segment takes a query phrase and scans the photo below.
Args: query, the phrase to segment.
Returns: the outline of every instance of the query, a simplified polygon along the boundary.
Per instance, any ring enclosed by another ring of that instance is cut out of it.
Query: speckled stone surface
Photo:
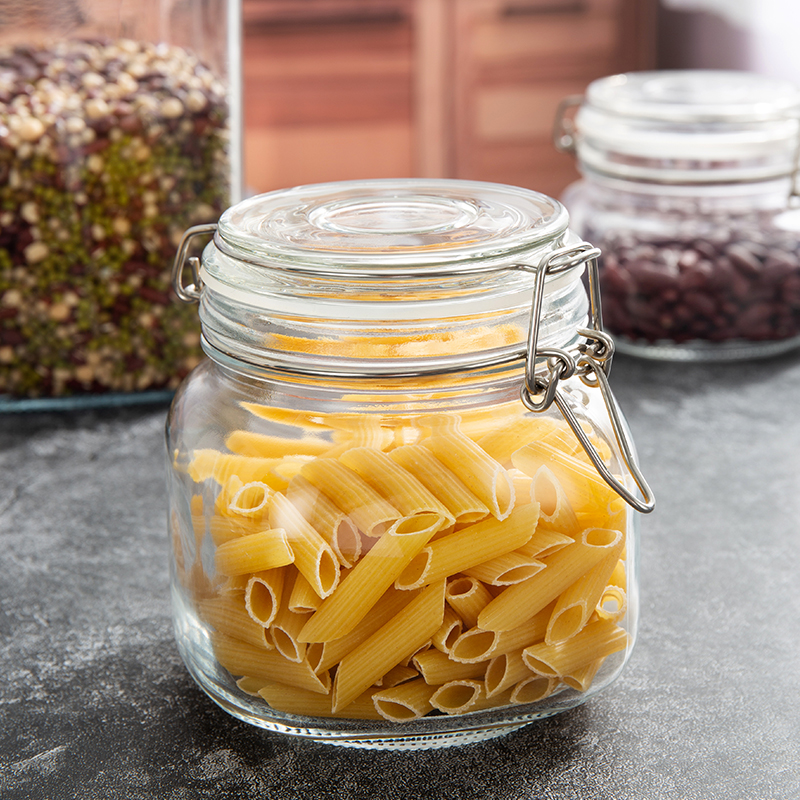
[[[3,800],[243,798],[449,799],[670,800],[797,800],[800,796],[800,354],[755,363],[708,366],[649,363],[617,357],[611,380],[636,437],[642,465],[658,499],[658,509],[642,523],[642,604],[639,642],[625,673],[611,688],[582,707],[495,740],[454,749],[411,753],[344,750],[265,733],[229,717],[194,687],[173,645],[168,596],[166,515],[163,470],[163,408],[0,416],[0,796]]]

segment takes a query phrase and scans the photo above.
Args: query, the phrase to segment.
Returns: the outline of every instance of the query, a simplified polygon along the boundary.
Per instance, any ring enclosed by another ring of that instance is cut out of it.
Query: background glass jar
[[[696,70],[615,75],[592,83],[583,99],[565,101],[556,126],[556,146],[574,152],[584,179],[568,188],[563,197],[575,231],[602,249],[601,278],[605,323],[622,351],[653,358],[696,360],[737,359],[772,355],[800,345],[800,212],[794,208],[794,186],[799,137],[800,93],[792,84],[746,73]],[[573,123],[566,115],[569,105],[581,103]]]
[[[201,356],[195,316],[170,300],[170,267],[176,246],[187,224],[213,222],[241,191],[240,31],[238,0],[139,3],[43,0],[3,3],[0,30],[0,406],[20,407],[32,399],[174,388]]]
[[[190,260],[196,280],[184,286],[182,251],[176,263],[176,288],[183,299],[199,298],[204,348],[210,357],[180,386],[169,416],[168,437],[173,603],[177,644],[190,673],[211,698],[237,717],[269,729],[347,746],[401,748],[436,747],[490,737],[581,703],[618,677],[634,645],[637,616],[637,522],[618,492],[642,512],[653,506],[604,377],[610,351],[606,338],[586,328],[600,321],[579,277],[596,251],[569,234],[564,207],[543,195],[511,187],[455,181],[360,181],[307,187],[254,197],[226,211],[200,265]]]

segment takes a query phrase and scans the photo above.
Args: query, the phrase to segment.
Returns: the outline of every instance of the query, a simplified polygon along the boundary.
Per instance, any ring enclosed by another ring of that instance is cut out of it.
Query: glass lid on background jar
[[[676,182],[763,180],[791,175],[795,171],[800,125],[800,89],[790,82],[748,72],[707,70],[670,70],[613,75],[591,82],[584,97],[567,100],[557,121],[557,145],[564,150],[574,150],[583,168],[622,178]],[[580,105],[573,123],[564,114],[569,106]]]

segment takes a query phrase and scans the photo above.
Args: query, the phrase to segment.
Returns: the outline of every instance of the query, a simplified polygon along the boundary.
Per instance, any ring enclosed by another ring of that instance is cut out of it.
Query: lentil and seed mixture
[[[197,311],[174,300],[169,280],[177,242],[188,225],[215,221],[229,202],[230,180],[228,114],[225,86],[193,53],[171,45],[123,41],[67,41],[44,48],[21,46],[0,49],[0,395],[27,397],[174,388],[200,358]]]

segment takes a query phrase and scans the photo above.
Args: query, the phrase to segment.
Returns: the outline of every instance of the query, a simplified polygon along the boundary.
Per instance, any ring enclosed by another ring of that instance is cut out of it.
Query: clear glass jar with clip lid
[[[185,302],[198,301],[207,359],[184,381],[173,402],[167,428],[174,621],[178,648],[195,681],[226,711],[257,726],[338,745],[371,748],[431,748],[496,736],[584,702],[619,676],[635,642],[637,615],[637,512],[650,512],[654,504],[607,380],[614,345],[601,330],[595,270],[597,250],[571,234],[564,206],[542,194],[506,186],[441,179],[328,183],[261,195],[229,208],[216,225],[188,229],[174,264],[175,289]],[[186,256],[194,236],[214,233],[200,260]],[[580,279],[588,265],[590,293]]]
[[[633,73],[606,77],[589,85],[585,97],[565,99],[558,114],[554,133],[556,148],[574,153],[583,179],[567,189],[564,198],[575,232],[601,248],[600,276],[605,322],[621,351],[655,359],[715,361],[769,356],[800,346],[800,209],[796,208],[795,183],[800,132],[800,89],[788,82],[743,72],[692,70]]]

